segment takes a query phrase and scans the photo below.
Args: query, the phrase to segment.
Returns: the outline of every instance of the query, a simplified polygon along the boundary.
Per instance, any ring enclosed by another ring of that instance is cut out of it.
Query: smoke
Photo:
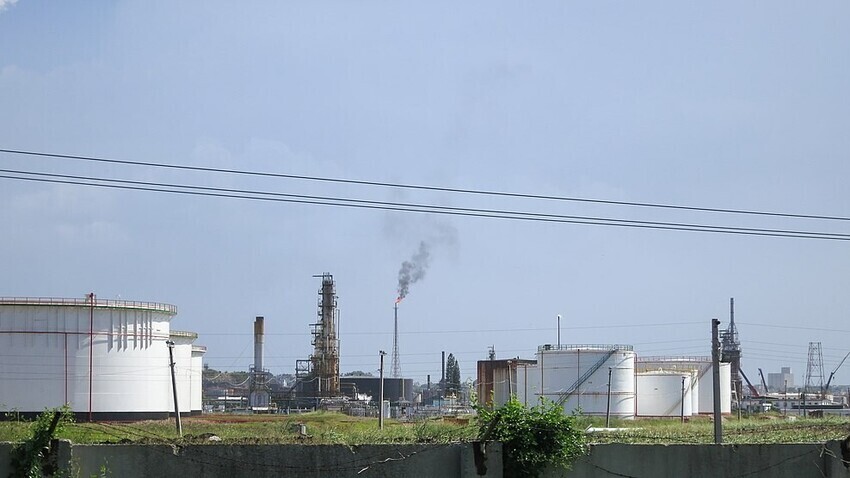
[[[398,296],[397,301],[400,301],[408,295],[411,284],[415,283],[424,278],[429,266],[430,258],[430,245],[425,241],[421,241],[417,252],[412,256],[410,260],[405,260],[402,264],[398,276]]]

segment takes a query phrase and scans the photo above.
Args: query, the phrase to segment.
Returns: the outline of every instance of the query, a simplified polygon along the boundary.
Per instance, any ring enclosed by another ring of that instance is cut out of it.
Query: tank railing
[[[638,356],[635,361],[639,363],[644,362],[711,362],[712,360],[710,356]]]
[[[582,375],[578,379],[578,380],[569,387],[566,391],[562,393],[558,401],[558,405],[563,405],[570,396],[604,364],[611,356],[617,352],[617,349],[611,349]]]
[[[60,298],[38,297],[0,297],[0,305],[30,305],[43,306],[56,305],[63,306],[100,307],[131,308],[136,309],[154,310],[173,314],[177,314],[177,307],[170,304],[142,301],[115,300],[94,298],[94,305],[89,298]]]
[[[559,345],[555,344],[545,344],[538,346],[538,352],[543,351],[572,350],[584,350],[586,349],[607,351],[611,350],[618,351],[633,351],[633,345],[609,344],[563,344]]]

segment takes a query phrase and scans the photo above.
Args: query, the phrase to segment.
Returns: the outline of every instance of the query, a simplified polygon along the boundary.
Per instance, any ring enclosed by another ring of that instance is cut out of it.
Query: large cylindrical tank
[[[698,404],[695,410],[700,414],[713,414],[713,385],[712,362],[711,357],[677,357],[638,357],[636,365],[637,372],[662,370],[673,371],[693,371],[697,374],[696,395]],[[721,414],[731,414],[731,369],[730,364],[721,362],[719,369],[720,374]]]
[[[14,409],[26,414],[35,414],[67,403],[79,418],[110,419],[167,418],[171,402],[171,387],[167,344],[170,331],[170,322],[176,314],[176,307],[168,304],[99,299],[90,296],[78,299],[40,298],[0,298],[0,405],[6,410]]]
[[[199,345],[192,345],[191,370],[191,397],[190,399],[191,411],[193,415],[202,413],[203,407],[203,357],[206,352],[206,347]]]
[[[197,338],[197,334],[193,332],[179,331],[170,331],[170,339],[174,344],[175,375],[177,387],[178,399],[178,404],[181,415],[187,415],[191,414],[192,406],[192,395],[194,391],[192,385],[192,344]],[[174,409],[173,398],[169,400],[172,413]]]
[[[681,416],[690,417],[693,413],[693,401],[691,384],[694,376],[691,372],[652,371],[636,373],[636,390],[637,396],[636,413],[637,417],[677,417]]]
[[[545,345],[538,348],[536,373],[540,375],[537,380],[537,396],[561,403],[567,413],[580,412],[585,415],[605,415],[609,407],[609,392],[610,394],[610,413],[612,417],[633,418],[635,413],[635,388],[634,375],[635,353],[630,345]]]

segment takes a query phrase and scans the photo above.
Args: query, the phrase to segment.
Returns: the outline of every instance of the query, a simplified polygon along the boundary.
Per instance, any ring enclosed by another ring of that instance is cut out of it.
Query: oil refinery
[[[380,375],[340,374],[340,343],[337,286],[332,273],[313,276],[319,280],[316,319],[308,323],[312,353],[294,362],[294,372],[288,380],[274,376],[265,364],[266,326],[275,324],[258,315],[253,322],[253,361],[238,384],[203,380],[205,346],[196,344],[198,333],[171,329],[178,308],[170,304],[98,299],[93,293],[81,298],[0,298],[0,409],[29,416],[66,403],[80,420],[167,418],[178,410],[181,415],[215,411],[239,411],[243,413],[282,413],[318,409],[335,410],[361,416],[382,414],[402,419],[468,411],[469,401],[455,392],[446,393],[446,354],[440,376],[433,388],[429,374],[427,388],[401,374],[398,325],[400,294],[393,308],[392,352],[385,372],[382,351]],[[560,344],[539,344],[533,358],[496,359],[492,349],[488,360],[478,361],[474,392],[482,406],[501,406],[513,397],[529,406],[546,399],[562,406],[565,412],[625,419],[656,418],[686,418],[714,413],[714,380],[719,380],[720,413],[775,410],[785,413],[846,413],[847,397],[830,395],[829,388],[837,368],[826,376],[819,343],[811,343],[805,387],[794,391],[794,377],[789,367],[778,374],[769,374],[771,387],[759,368],[760,386],[753,385],[741,366],[741,345],[734,319],[734,301],[730,299],[730,320],[726,329],[718,333],[716,361],[710,356],[642,356],[629,344]]]

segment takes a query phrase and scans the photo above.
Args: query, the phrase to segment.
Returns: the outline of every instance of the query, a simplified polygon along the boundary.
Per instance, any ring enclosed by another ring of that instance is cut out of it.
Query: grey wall
[[[825,445],[817,444],[731,445],[638,445],[612,444],[592,446],[590,455],[580,459],[568,473],[562,470],[549,470],[543,477],[596,478],[609,478],[613,477],[630,478],[682,477],[693,478],[738,477],[756,478],[760,477],[783,478],[850,478],[850,472],[841,464],[839,442],[833,441]]]
[[[351,477],[400,477],[409,476],[451,478],[458,477],[471,478],[476,476],[472,444],[434,445],[305,446],[299,445],[196,445],[180,448],[163,445],[73,445],[62,441],[58,451],[58,463],[73,467],[72,476],[86,477],[99,474],[102,466],[114,477],[178,476],[182,478],[251,476],[256,478],[286,476],[309,477],[328,476]],[[702,477],[850,478],[850,472],[841,462],[838,441],[825,444],[741,445],[634,445],[616,444],[592,446],[590,455],[579,460],[570,471],[549,469],[543,478],[612,478]],[[488,448],[488,477],[501,477],[501,448],[491,444]],[[8,476],[11,444],[0,442],[0,478]]]
[[[411,476],[445,478],[476,476],[472,444],[431,445],[374,445],[354,447],[339,445],[197,445],[179,448],[163,445],[66,445],[71,449],[71,461],[81,477],[99,473],[102,466],[114,476],[127,477],[178,476],[182,478],[201,477],[228,477],[249,476],[255,478],[289,476],[306,477],[407,477]],[[488,446],[488,477],[501,478],[501,446]]]

